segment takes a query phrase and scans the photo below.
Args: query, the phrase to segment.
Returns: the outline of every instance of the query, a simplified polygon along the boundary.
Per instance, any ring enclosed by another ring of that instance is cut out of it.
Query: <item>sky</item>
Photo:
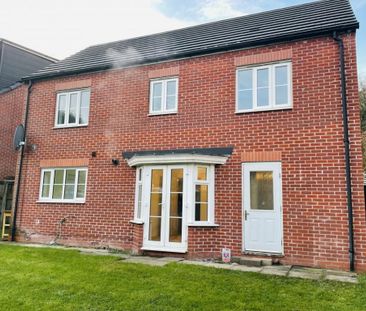
[[[309,0],[171,0],[66,0],[59,1],[41,0],[23,0],[11,1],[1,0],[0,21],[0,37],[9,40],[61,60],[89,46],[164,31],[185,27],[202,23],[284,7],[309,2]],[[362,80],[366,80],[366,0],[350,0],[360,25],[357,35],[358,63],[359,76]]]

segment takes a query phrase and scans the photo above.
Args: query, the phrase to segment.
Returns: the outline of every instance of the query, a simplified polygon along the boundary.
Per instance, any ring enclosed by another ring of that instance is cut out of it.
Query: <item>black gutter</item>
[[[24,124],[24,142],[25,142],[21,147],[21,153],[19,162],[18,173],[16,184],[16,192],[15,201],[12,220],[11,235],[11,240],[15,242],[16,228],[16,222],[17,212],[19,204],[19,200],[20,188],[23,165],[23,162],[26,145],[26,138],[27,130],[28,118],[30,102],[30,97],[32,86],[32,81],[30,81],[27,90],[26,105],[25,109]]]
[[[241,43],[227,45],[215,47],[203,48],[197,51],[184,52],[171,55],[153,58],[147,58],[127,63],[120,67],[116,67],[111,64],[107,64],[91,67],[68,70],[62,70],[54,72],[23,77],[21,81],[25,82],[29,81],[42,80],[64,76],[83,74],[99,71],[104,71],[117,68],[119,69],[129,67],[148,65],[154,63],[179,60],[179,59],[209,55],[210,54],[238,50],[248,48],[252,48],[265,45],[276,44],[315,37],[322,36],[329,36],[335,31],[340,31],[355,30],[359,28],[359,23],[354,23],[348,25],[335,27],[313,31],[309,31],[296,34],[279,36]]]
[[[333,32],[333,39],[338,43],[339,51],[341,82],[342,104],[343,126],[344,137],[346,170],[346,176],[347,198],[348,220],[349,242],[349,251],[350,271],[355,271],[355,259],[354,240],[353,217],[352,194],[351,180],[350,161],[349,133],[348,120],[347,98],[346,95],[346,78],[345,65],[344,48],[344,44],[342,39],[337,32]]]

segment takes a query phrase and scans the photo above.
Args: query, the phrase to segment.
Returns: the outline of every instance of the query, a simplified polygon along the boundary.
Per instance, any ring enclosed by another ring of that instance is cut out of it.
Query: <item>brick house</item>
[[[15,128],[22,122],[26,97],[26,86],[20,82],[22,77],[40,69],[56,61],[55,59],[10,41],[0,38],[0,239],[7,239],[9,236],[9,230],[11,215],[11,207],[14,178],[16,172],[17,154],[13,147],[12,142]]]
[[[355,34],[358,24],[347,0],[326,0],[133,39],[93,46],[25,78],[31,85],[27,134],[27,142],[38,147],[24,153],[17,218],[17,240],[24,241],[125,249],[138,253],[164,254],[173,253],[192,258],[217,258],[224,247],[231,249],[233,255],[270,256],[283,263],[332,268],[366,270],[366,231],[362,176],[362,159],[356,63]],[[344,143],[344,135],[349,135],[350,151]]]

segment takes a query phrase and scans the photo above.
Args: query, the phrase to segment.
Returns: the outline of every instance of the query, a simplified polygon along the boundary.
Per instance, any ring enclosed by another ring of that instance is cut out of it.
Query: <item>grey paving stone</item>
[[[232,265],[231,266],[231,270],[247,272],[262,272],[260,271],[264,268],[263,267],[259,267],[247,266],[234,264]]]
[[[144,257],[138,257],[132,256],[120,262],[125,263],[133,263],[144,264],[154,266],[163,266],[168,264],[170,262],[166,261],[162,261],[157,259],[158,258]]]
[[[358,283],[358,281],[357,274],[352,272],[343,271],[331,270],[325,270],[325,279],[327,280],[343,282],[354,283]]]
[[[291,268],[291,266],[284,266],[278,265],[274,265],[272,266],[265,266],[261,271],[261,273],[271,275],[283,276],[287,276]]]
[[[288,275],[290,277],[295,277],[305,279],[319,280],[322,278],[323,274],[323,270],[319,269],[302,267],[293,267],[290,271]]]

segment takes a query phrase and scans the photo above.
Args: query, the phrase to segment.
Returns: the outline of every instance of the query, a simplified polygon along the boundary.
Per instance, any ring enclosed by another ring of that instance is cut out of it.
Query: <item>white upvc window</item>
[[[282,109],[292,108],[292,75],[291,62],[283,62],[273,64],[257,66],[253,66],[238,68],[236,74],[236,113]]]
[[[193,206],[192,211],[191,224],[199,226],[200,225],[214,225],[214,165],[194,165],[193,168],[192,184],[193,188],[193,196],[192,200]]]
[[[155,114],[165,114],[176,113],[178,108],[177,109],[178,103],[178,78],[171,78],[167,79],[151,80],[150,83],[150,114],[154,115]]]
[[[87,175],[87,168],[48,168],[46,169],[42,169],[41,174],[41,179],[39,201],[44,202],[67,203],[84,203],[86,195]]]
[[[58,128],[66,127],[83,126],[88,125],[89,117],[90,95],[90,89],[83,89],[81,90],[76,90],[59,92],[57,95],[56,111],[55,122],[55,127],[60,127]]]
[[[136,180],[135,199],[135,207],[134,218],[134,222],[143,222],[142,208],[142,204],[143,200],[142,201],[143,193],[143,168],[139,167],[141,168],[137,168],[136,173]]]

